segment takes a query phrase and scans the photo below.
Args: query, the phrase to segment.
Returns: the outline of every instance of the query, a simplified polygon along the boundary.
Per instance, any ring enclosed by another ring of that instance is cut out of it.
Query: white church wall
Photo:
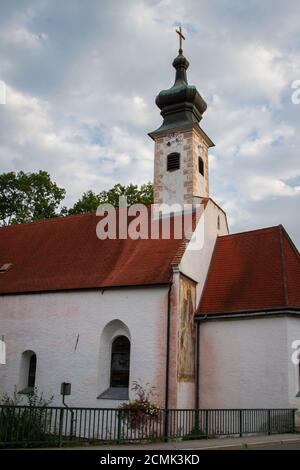
[[[300,396],[296,396],[297,394],[300,395],[300,364],[294,364],[292,360],[292,356],[295,355],[296,350],[300,351],[300,317],[287,317],[287,342],[288,358],[287,356],[288,364],[287,364],[289,375],[289,402],[291,407],[296,408],[300,410]],[[299,342],[297,348],[293,348],[293,343],[297,341]],[[299,428],[300,426],[300,417],[298,414],[299,418]],[[297,358],[300,359],[300,357]]]
[[[131,341],[130,382],[140,379],[144,383],[148,382],[157,388],[160,404],[164,403],[165,383],[166,335],[167,317],[167,305],[168,287],[110,289],[102,291],[85,291],[5,296],[1,297],[0,312],[0,331],[5,334],[7,350],[7,364],[0,367],[0,392],[12,393],[15,385],[20,388],[20,381],[24,379],[20,373],[20,368],[22,353],[27,350],[33,350],[37,356],[36,384],[46,397],[55,396],[53,404],[61,405],[60,386],[61,382],[72,382],[72,395],[65,400],[69,405],[87,407],[117,407],[120,401],[99,399],[96,398],[109,385],[110,363],[109,351],[100,340],[105,326],[113,320],[120,320],[120,328],[113,331],[113,337],[119,332],[127,334]],[[101,338],[108,341],[107,330]]]
[[[177,395],[178,393],[177,408],[180,409],[191,409],[195,408],[195,383],[193,382],[179,382],[178,384],[178,388]]]
[[[197,308],[206,278],[215,244],[218,235],[224,235],[228,233],[227,221],[225,215],[213,201],[209,200],[204,213],[204,227],[201,220],[199,221],[195,231],[195,234],[199,248],[187,249],[180,263],[180,272],[188,276],[197,282],[196,293],[196,308]],[[195,404],[195,382],[178,382],[177,403],[177,408],[194,408]],[[202,243],[203,239],[201,236],[202,229],[204,234],[204,243]],[[219,225],[218,223],[219,216]]]
[[[228,235],[228,228],[225,213],[211,200],[209,200],[204,212],[204,229],[200,218],[195,231],[195,236],[197,240],[197,244],[191,250],[189,246],[183,256],[179,267],[180,271],[194,280],[198,283],[197,288],[196,305],[199,302],[209,267],[217,236]],[[202,230],[204,234],[204,240],[201,234]],[[192,245],[194,240],[191,240],[189,245]],[[199,249],[194,248],[198,245]],[[219,227],[218,224],[218,216],[219,218]]]
[[[289,354],[287,336],[287,317],[268,317],[252,319],[225,320],[202,322],[200,326],[200,406],[204,408],[259,408],[282,407],[286,408],[290,407],[289,392],[289,371],[288,366]]]

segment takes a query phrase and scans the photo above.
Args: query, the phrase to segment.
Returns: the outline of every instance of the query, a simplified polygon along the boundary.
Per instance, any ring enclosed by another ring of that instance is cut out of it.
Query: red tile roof
[[[217,240],[206,282],[198,310],[199,314],[230,313],[242,311],[270,309],[283,307],[300,308],[300,254],[282,226],[269,228],[219,237]]]
[[[96,226],[100,219],[94,212],[90,214],[53,219],[37,222],[0,228],[0,266],[6,263],[12,263],[11,269],[4,273],[0,273],[0,294],[45,291],[55,291],[69,289],[100,288],[130,285],[155,285],[169,282],[171,277],[173,260],[178,261],[178,253],[182,255],[184,239],[156,240],[147,240],[115,239],[99,240],[96,235]]]

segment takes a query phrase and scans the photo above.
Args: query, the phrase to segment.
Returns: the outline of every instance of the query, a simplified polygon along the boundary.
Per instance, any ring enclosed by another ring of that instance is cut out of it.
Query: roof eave
[[[283,314],[286,315],[300,315],[300,307],[283,306],[281,307],[272,308],[250,309],[240,310],[229,312],[198,313],[196,313],[195,317],[195,321],[205,321],[225,319],[229,319],[245,317],[257,317],[275,315]]]

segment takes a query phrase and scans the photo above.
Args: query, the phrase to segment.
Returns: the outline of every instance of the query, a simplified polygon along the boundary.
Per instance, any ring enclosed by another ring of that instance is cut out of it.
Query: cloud
[[[142,183],[153,179],[153,143],[146,135],[162,122],[154,102],[157,92],[174,84],[174,71],[171,64],[177,52],[177,40],[173,25],[183,23],[186,31],[185,51],[191,65],[188,74],[190,83],[195,84],[209,104],[201,125],[216,144],[210,156],[210,185],[212,196],[226,207],[232,231],[244,230],[283,222],[300,247],[300,221],[298,217],[300,169],[299,150],[300,143],[299,126],[300,107],[291,102],[293,81],[300,79],[300,50],[298,21],[300,8],[298,0],[290,0],[288,9],[283,0],[241,2],[213,0],[131,0],[121,1],[75,0],[15,0],[1,5],[0,32],[0,79],[7,84],[7,105],[0,105],[0,171],[18,170],[33,171],[44,169],[62,186],[67,189],[67,204],[71,204],[87,189],[99,191],[119,182]]]

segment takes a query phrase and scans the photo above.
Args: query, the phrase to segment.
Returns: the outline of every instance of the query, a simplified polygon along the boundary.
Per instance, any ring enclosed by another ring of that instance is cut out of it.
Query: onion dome
[[[203,114],[207,108],[207,104],[201,96],[195,87],[188,84],[186,72],[189,66],[189,62],[182,52],[182,49],[179,49],[179,54],[174,60],[172,64],[176,71],[175,84],[169,89],[161,91],[156,98],[156,105],[161,109],[161,114],[164,119],[162,126],[154,132],[167,130],[188,124],[195,123],[199,123]]]

